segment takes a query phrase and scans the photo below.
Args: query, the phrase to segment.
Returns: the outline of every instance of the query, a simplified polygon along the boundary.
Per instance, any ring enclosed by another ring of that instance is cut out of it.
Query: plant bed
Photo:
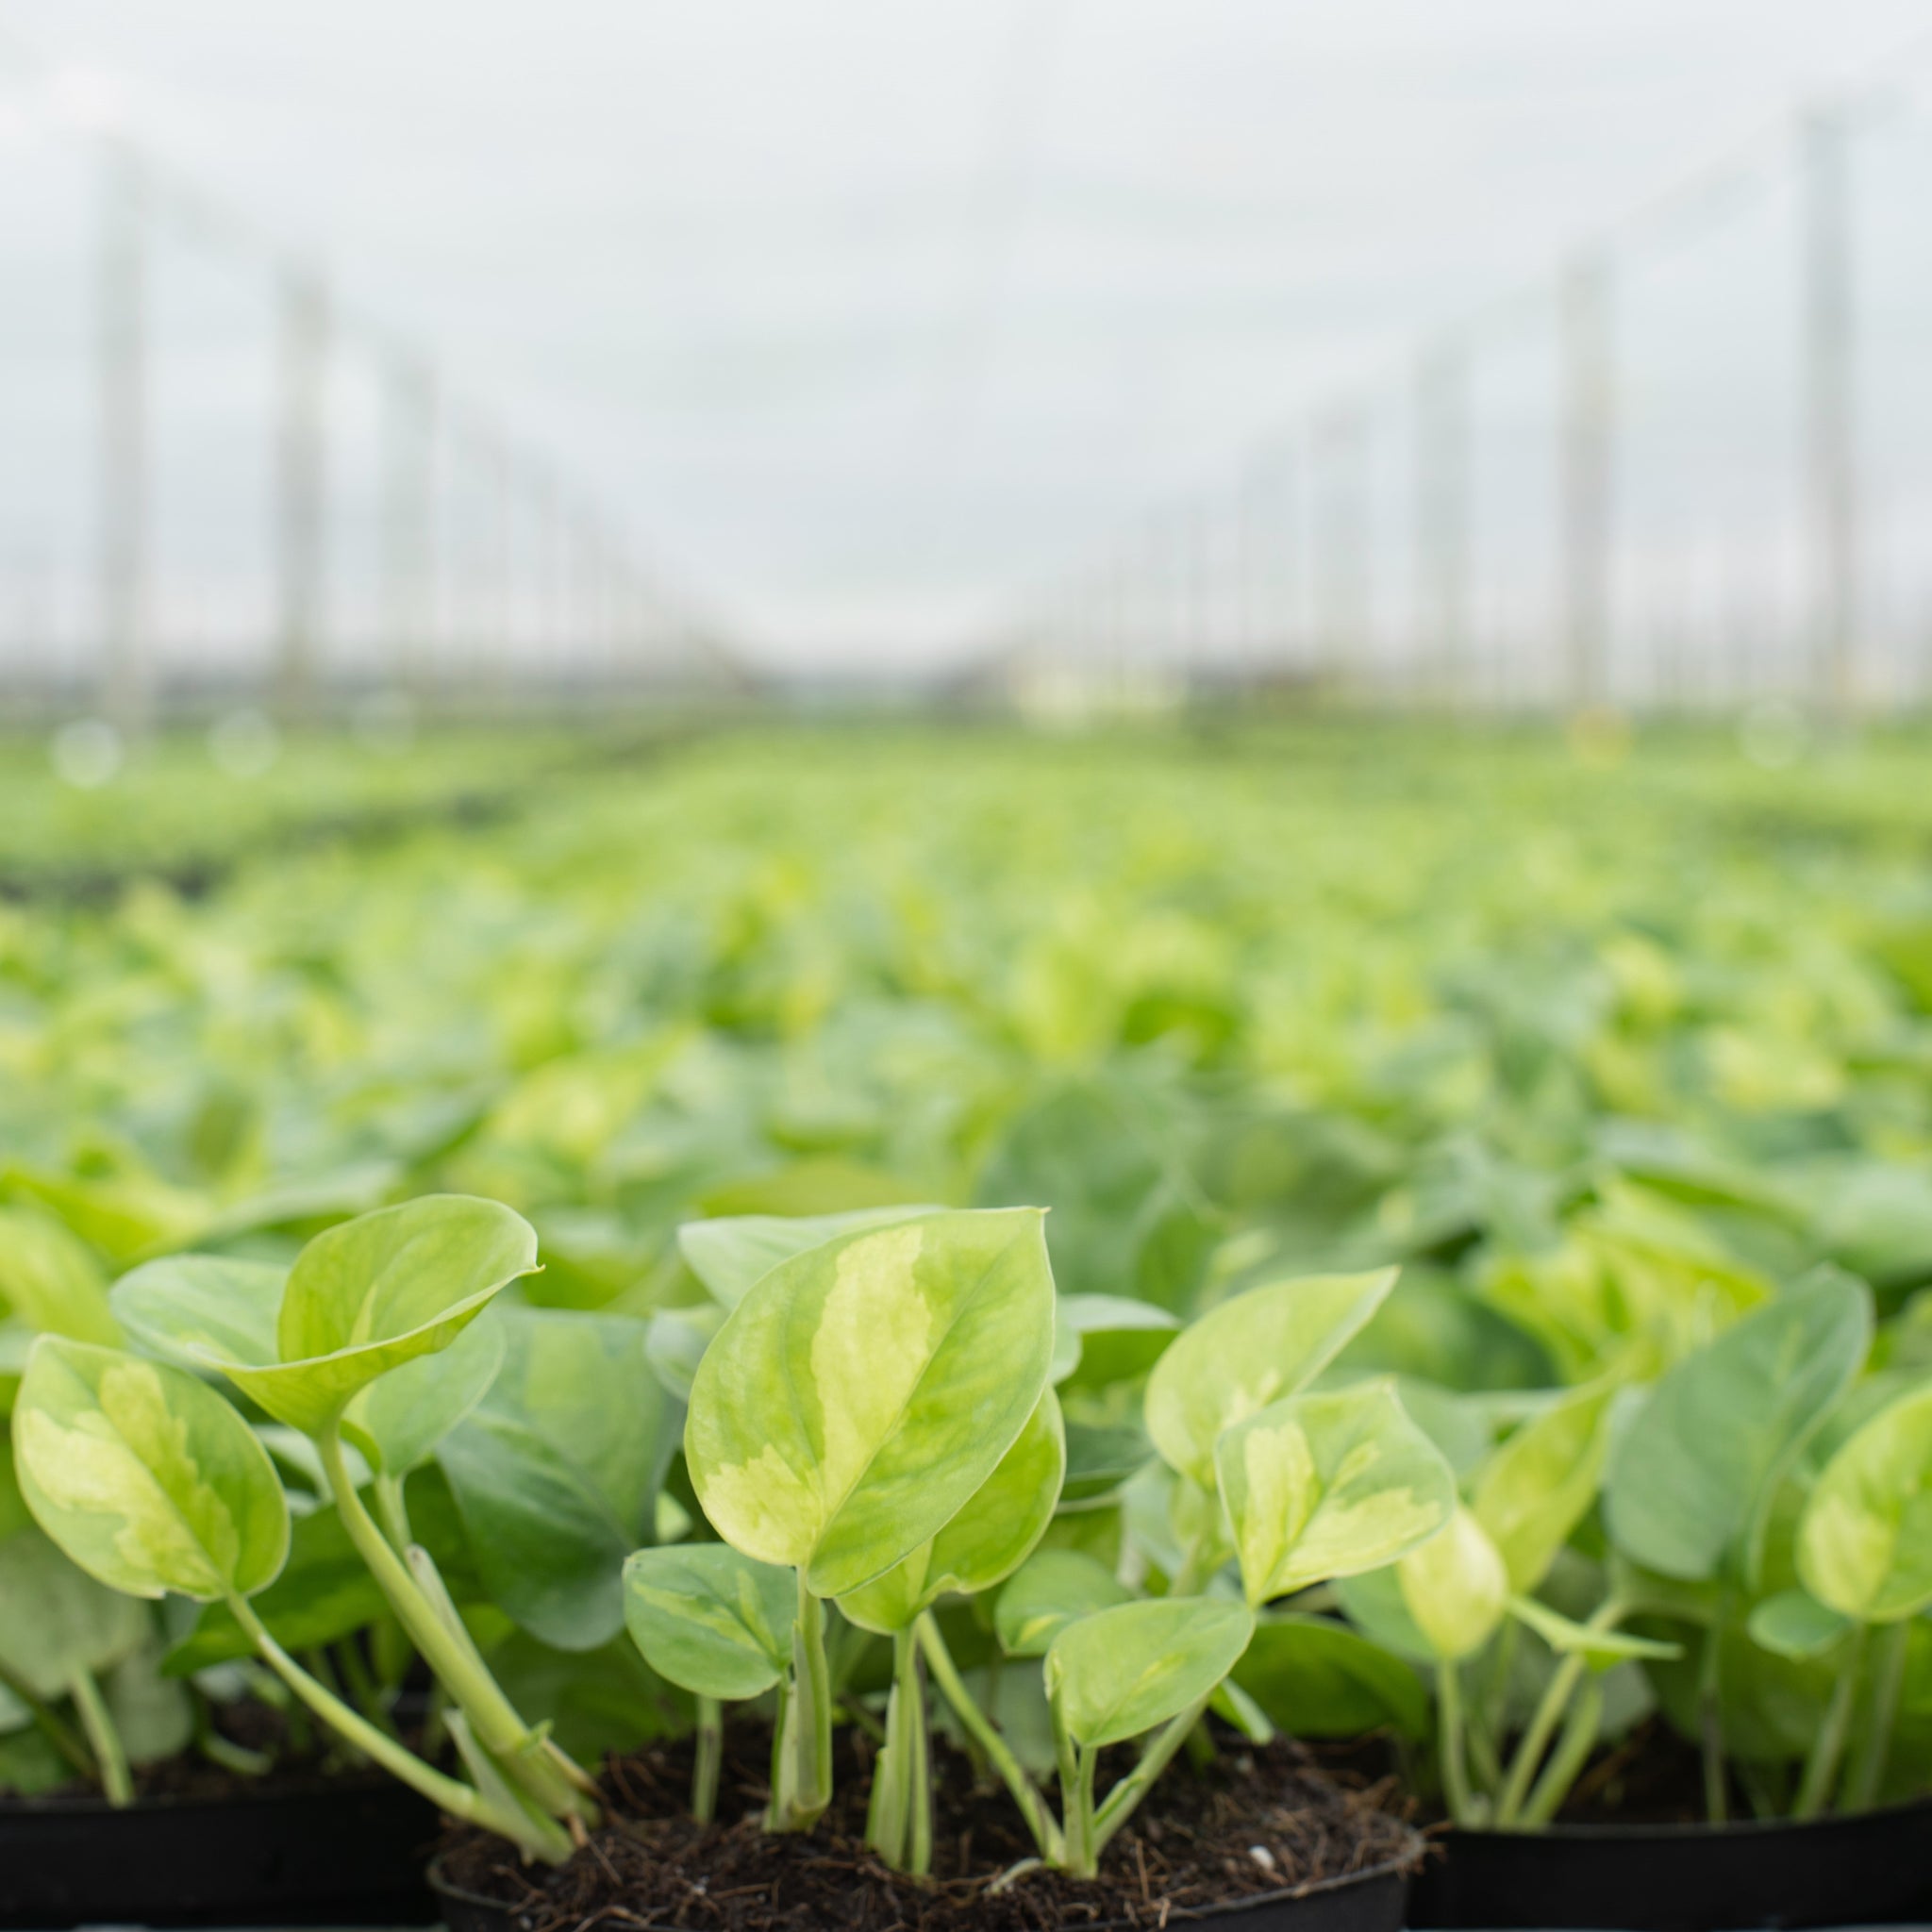
[[[1296,1745],[1228,1742],[1206,1768],[1177,1767],[1114,1845],[1094,1880],[1036,1867],[1001,1881],[1035,1850],[1004,1790],[976,1783],[965,1756],[936,1744],[934,1870],[924,1882],[891,1869],[865,1843],[866,1785],[858,1748],[842,1737],[834,1805],[812,1833],[778,1836],[761,1830],[770,1735],[737,1725],[727,1734],[719,1789],[719,1823],[701,1826],[682,1809],[694,1756],[689,1741],[610,1763],[604,1780],[609,1820],[582,1851],[554,1869],[522,1863],[506,1841],[470,1827],[451,1835],[431,1874],[452,1932],[559,1932],[591,1920],[691,1927],[692,1932],[789,1932],[835,1924],[853,1932],[1040,1932],[1057,1926],[1148,1926],[1211,1914],[1308,1932],[1364,1932],[1401,1925],[1408,1874],[1422,1858],[1422,1839],[1393,1809],[1393,1784],[1343,1783],[1324,1774]]]

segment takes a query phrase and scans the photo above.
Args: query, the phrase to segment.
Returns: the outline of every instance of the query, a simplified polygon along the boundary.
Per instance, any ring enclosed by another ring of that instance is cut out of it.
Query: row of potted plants
[[[432,1195],[321,1233],[288,1270],[214,1256],[152,1261],[117,1283],[92,1335],[44,1323],[12,1403],[18,1541],[140,1640],[10,1680],[27,1731],[125,1798],[130,1738],[97,1680],[173,1633],[174,1698],[187,1711],[238,1664],[331,1738],[468,1829],[442,1879],[452,1921],[529,1916],[552,1872],[598,1862],[615,1793],[562,1724],[558,1673],[527,1668],[532,1642],[608,1716],[610,1660],[627,1630],[653,1732],[681,1732],[691,1818],[722,1832],[721,1768],[747,1736],[762,1740],[770,1858],[824,1822],[859,1830],[882,1881],[1055,1921],[1141,1910],[1109,1885],[1132,1842],[1146,1914],[1341,1895],[1362,1924],[1398,1924],[1421,1841],[1367,1807],[1335,1870],[1296,1870],[1291,1849],[1235,1843],[1235,1875],[1154,1896],[1144,1853],[1190,1783],[1219,1775],[1249,1795],[1288,1772],[1282,1740],[1364,1736],[1455,1828],[1416,1899],[1421,1923],[1564,1923],[1524,1879],[1567,1810],[1602,1812],[1651,1765],[1688,1761],[1702,1843],[1735,1845],[1734,1813],[1867,1826],[1927,1783],[1932,1385],[1894,1337],[1877,1349],[1864,1285],[1830,1271],[1744,1314],[1648,1328],[1580,1387],[1479,1398],[1337,1363],[1391,1290],[1394,1271],[1260,1281],[1186,1324],[1148,1303],[1056,1292],[1040,1211],[920,1208],[691,1224],[679,1245],[705,1301],[640,1321],[523,1307],[512,1285],[538,1265],[534,1234],[505,1207]],[[983,1870],[956,1847],[965,1777],[1002,1794],[1015,1855]],[[1569,1888],[1585,1923],[1671,1923],[1684,1906]],[[1909,1907],[1920,1874],[1868,1857],[1867,1919]],[[687,1924],[757,1923],[691,1896]],[[1730,1924],[1761,1916],[1733,1890]],[[406,1689],[431,1687],[413,1724]]]

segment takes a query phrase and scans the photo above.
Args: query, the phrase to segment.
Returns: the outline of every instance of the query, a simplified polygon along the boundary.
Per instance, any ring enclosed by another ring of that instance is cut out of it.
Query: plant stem
[[[1605,1704],[1605,1694],[1601,1679],[1592,1677],[1574,1705],[1560,1737],[1518,1821],[1524,1828],[1538,1829],[1547,1824],[1557,1812],[1585,1765],[1597,1739]]]
[[[791,1693],[787,1715],[791,1733],[783,1800],[774,1828],[782,1832],[809,1830],[825,1810],[832,1794],[830,1673],[825,1650],[823,1605],[808,1590],[802,1570],[797,1574],[797,1601],[791,1675]]]
[[[1840,1807],[1853,1813],[1872,1808],[1878,1796],[1889,1755],[1904,1682],[1911,1621],[1907,1617],[1884,1626],[1875,1642],[1870,1674],[1870,1695],[1861,1736],[1848,1770]]]
[[[1075,1745],[1056,1702],[1052,1712],[1058,1771],[1064,1839],[1062,1868],[1075,1877],[1092,1877],[1097,1872],[1097,1856],[1092,1840],[1092,1813],[1093,1753]]]
[[[1457,1824],[1473,1824],[1474,1806],[1468,1775],[1459,1668],[1454,1660],[1442,1657],[1437,1664],[1439,1753],[1444,1795],[1452,1817]]]
[[[1495,1824],[1507,1829],[1516,1822],[1525,1804],[1533,1776],[1588,1665],[1580,1651],[1565,1657],[1551,1679],[1510,1763],[1509,1772],[1496,1805]],[[1613,1629],[1629,1608],[1623,1600],[1611,1595],[1592,1614],[1585,1627],[1595,1633]]]
[[[1807,1754],[1791,1816],[1802,1821],[1819,1816],[1825,1807],[1840,1767],[1862,1665],[1867,1632],[1863,1624],[1856,1626],[1842,1659],[1825,1713]]]
[[[373,1488],[382,1526],[398,1554],[405,1554],[414,1541],[407,1509],[403,1479],[383,1474],[375,1477]]]
[[[931,1611],[923,1612],[913,1626],[932,1678],[966,1730],[1002,1777],[1031,1831],[1043,1861],[1058,1865],[1063,1858],[1062,1835],[1042,1795],[1000,1732],[978,1705],[961,1680]]]
[[[227,1599],[230,1609],[270,1667],[310,1711],[365,1755],[450,1816],[491,1829],[553,1860],[569,1855],[570,1841],[560,1828],[553,1826],[556,1839],[534,1844],[527,1821],[502,1817],[475,1789],[436,1770],[370,1723],[307,1673],[277,1643],[244,1598],[235,1593]]]
[[[125,1749],[94,1677],[84,1666],[75,1666],[68,1680],[69,1690],[98,1767],[102,1790],[111,1807],[125,1807],[132,1803],[134,1792]]]
[[[77,1774],[92,1782],[99,1781],[99,1770],[83,1739],[13,1670],[0,1659],[0,1684],[25,1707],[46,1740]]]
[[[875,1761],[868,1815],[867,1840],[888,1864],[920,1877],[930,1872],[931,1804],[924,1684],[917,1643],[910,1627],[893,1633],[894,1670],[887,1714],[886,1741]]]
[[[1170,1720],[1142,1753],[1132,1771],[1117,1782],[1094,1816],[1091,1833],[1092,1856],[1095,1861],[1115,1834],[1123,1827],[1183,1742],[1192,1734],[1206,1707],[1206,1700]]]
[[[597,1809],[585,1794],[591,1781],[558,1749],[525,1724],[490,1673],[451,1609],[448,1619],[365,1509],[345,1464],[339,1430],[331,1426],[315,1439],[326,1478],[345,1529],[421,1655],[468,1717],[479,1742],[503,1764],[506,1773],[551,1813],[580,1815],[594,1823]]]
[[[1531,1779],[1586,1667],[1581,1655],[1566,1656],[1553,1676],[1512,1758],[1506,1783],[1497,1804],[1496,1824],[1503,1828],[1512,1826],[1526,1800]]]
[[[784,1828],[781,1823],[788,1807],[787,1790],[790,1780],[790,1740],[791,1694],[789,1679],[782,1677],[776,1686],[770,1774],[770,1790],[764,1824],[765,1831],[775,1833]]]
[[[691,1801],[692,1817],[701,1824],[713,1822],[722,1759],[722,1707],[717,1699],[700,1694],[696,1697],[695,1751]]]

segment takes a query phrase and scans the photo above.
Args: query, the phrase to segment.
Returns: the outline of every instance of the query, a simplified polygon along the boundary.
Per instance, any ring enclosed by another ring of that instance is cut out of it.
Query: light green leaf
[[[39,1528],[31,1525],[0,1541],[0,1663],[43,1700],[63,1696],[76,1669],[98,1675],[139,1648],[149,1634],[150,1612],[134,1598],[108,1588],[81,1570]]]
[[[1152,1371],[1145,1402],[1145,1424],[1156,1448],[1171,1467],[1209,1490],[1216,1481],[1215,1445],[1224,1429],[1278,1399],[1301,1391],[1365,1324],[1394,1285],[1395,1269],[1368,1274],[1302,1277],[1257,1287],[1212,1309],[1175,1338]]]
[[[879,1577],[839,1599],[841,1612],[864,1628],[887,1634],[909,1627],[921,1612],[948,1592],[974,1593],[991,1589],[1011,1574],[1028,1557],[1052,1522],[1067,1463],[1059,1402],[1048,1388],[1024,1429],[985,1484],[937,1535]]]
[[[1594,1628],[1570,1619],[1536,1599],[1520,1596],[1511,1598],[1508,1610],[1559,1654],[1583,1656],[1592,1670],[1605,1671],[1619,1662],[1633,1659],[1661,1661],[1677,1660],[1683,1654],[1682,1646],[1672,1641],[1643,1638],[1628,1631]]]
[[[1390,1382],[1377,1381],[1329,1393],[1288,1396],[1224,1431],[1215,1451],[1221,1489],[1249,1602],[1257,1605],[1319,1582],[1382,1567],[1440,1530],[1455,1508],[1455,1478],[1440,1451],[1407,1416]]]
[[[1510,1591],[1504,1559],[1473,1513],[1458,1505],[1441,1532],[1403,1557],[1394,1569],[1403,1602],[1434,1657],[1453,1662],[1480,1649],[1503,1621]]]
[[[1147,1372],[1169,1346],[1181,1325],[1175,1316],[1152,1303],[1107,1294],[1069,1294],[1058,1297],[1053,1379],[1057,1384],[1076,1377],[1083,1385],[1100,1387],[1117,1381],[1130,1380]]]
[[[791,1217],[766,1214],[741,1215],[682,1224],[676,1234],[683,1259],[720,1306],[727,1311],[736,1307],[752,1286],[781,1261],[842,1237],[946,1211],[941,1207],[891,1205],[832,1214]]]
[[[1608,1450],[1609,1418],[1617,1389],[1607,1382],[1569,1392],[1518,1429],[1488,1458],[1477,1477],[1472,1505],[1474,1516],[1502,1557],[1512,1591],[1525,1594],[1540,1586],[1557,1555],[1594,1503]]]
[[[1063,1627],[1045,1655],[1046,1690],[1073,1740],[1090,1749],[1124,1741],[1156,1727],[1206,1699],[1227,1674],[1246,1648],[1255,1628],[1253,1613],[1245,1604],[1220,1598],[1169,1597],[1101,1609]]]
[[[1003,1649],[1011,1657],[1043,1656],[1063,1627],[1098,1610],[1132,1601],[1132,1594],[1107,1567],[1090,1554],[1066,1548],[1037,1551],[1007,1584],[997,1599],[994,1615],[995,1630]]]
[[[647,1367],[645,1325],[632,1318],[506,1306],[497,1312],[506,1335],[506,1360],[494,1387],[473,1413],[444,1437],[437,1452],[475,1554],[478,1572],[491,1599],[534,1636],[563,1650],[587,1651],[608,1641],[623,1626],[622,1566],[625,1557],[655,1531],[655,1499],[675,1443],[675,1407]]]
[[[120,1278],[109,1293],[110,1306],[132,1349],[182,1368],[204,1369],[213,1360],[265,1364],[275,1361],[275,1326],[289,1271],[267,1263],[224,1257],[191,1254],[169,1256],[143,1264]]]
[[[108,1346],[119,1345],[122,1338],[108,1304],[105,1280],[90,1250],[56,1218],[31,1208],[0,1208],[0,1315],[9,1310],[29,1329]]]
[[[1746,1626],[1753,1641],[1778,1656],[1801,1660],[1824,1655],[1855,1627],[1853,1620],[1823,1604],[1804,1590],[1792,1589],[1776,1593],[1753,1607]]]
[[[1799,1576],[1813,1597],[1847,1617],[1869,1623],[1890,1623],[1915,1614],[1932,1602],[1932,1382],[1897,1398],[1861,1426],[1834,1455],[1812,1490],[1800,1523],[1797,1551]]]
[[[496,1380],[506,1362],[506,1331],[495,1308],[488,1308],[439,1354],[420,1357],[386,1373],[353,1398],[343,1417],[343,1433],[358,1445],[375,1472],[400,1476],[425,1462],[444,1437],[476,1407]]]
[[[1437,1659],[1431,1642],[1413,1618],[1400,1584],[1397,1567],[1393,1565],[1337,1581],[1334,1594],[1352,1625],[1373,1643],[1415,1664],[1431,1664]]]
[[[625,1621],[640,1651],[658,1674],[697,1694],[739,1702],[758,1696],[774,1686],[790,1664],[797,1590],[791,1572],[754,1560],[724,1543],[703,1543],[636,1551],[623,1569]]]
[[[286,1502],[268,1453],[227,1400],[186,1372],[103,1348],[44,1336],[35,1344],[13,1420],[16,1471],[24,1493],[40,1524],[79,1566],[103,1582],[132,1595],[155,1597],[170,1591],[204,1601],[228,1593],[251,1594],[272,1581],[283,1563],[290,1535]]]
[[[698,1365],[728,1312],[720,1305],[708,1304],[699,1307],[658,1310],[649,1320],[646,1338],[646,1357],[661,1387],[679,1403],[688,1402]]]
[[[1690,1580],[1713,1579],[1729,1561],[1750,1576],[1764,1519],[1777,1482],[1856,1373],[1869,1346],[1872,1323],[1869,1291],[1849,1276],[1828,1273],[1742,1319],[1664,1374],[1624,1433],[1611,1457],[1605,1495],[1606,1524],[1614,1544],[1634,1561],[1663,1575]]]
[[[1288,1612],[1262,1620],[1232,1675],[1282,1731],[1298,1738],[1352,1738],[1388,1724],[1410,1739],[1427,1734],[1430,1706],[1421,1679],[1407,1663],[1341,1624],[1324,1617]]]
[[[275,1362],[258,1366],[211,1351],[205,1356],[273,1416],[315,1435],[338,1421],[353,1398],[372,1382],[407,1362],[445,1349],[505,1286],[537,1267],[535,1233],[521,1216],[497,1203],[460,1195],[432,1195],[373,1212],[326,1230],[309,1241],[291,1269],[277,1316]]]
[[[694,1381],[685,1436],[688,1465],[706,1513],[725,1539],[760,1560],[804,1569],[815,1593],[841,1595],[874,1578],[940,1531],[989,1477],[1025,1424],[1045,1386],[1053,1341],[1053,1285],[1038,1209],[943,1213],[843,1238],[781,1262],[749,1291],[707,1352]]]

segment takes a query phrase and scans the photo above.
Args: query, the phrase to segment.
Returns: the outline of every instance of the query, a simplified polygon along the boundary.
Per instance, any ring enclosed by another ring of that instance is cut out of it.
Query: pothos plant
[[[1869,1807],[1886,1787],[1914,1621],[1932,1599],[1926,1493],[1932,1483],[1932,1391],[1908,1379],[1859,1378],[1874,1336],[1871,1294],[1859,1280],[1827,1268],[1737,1320],[1642,1386],[1609,1377],[1528,1401],[1466,1471],[1452,1529],[1387,1571],[1343,1585],[1339,1601],[1361,1633],[1433,1671],[1441,1789],[1450,1813],[1464,1824],[1533,1830],[1554,1818],[1601,1741],[1657,1706],[1701,1754],[1707,1815],[1722,1823],[1735,1777],[1760,1816]]]
[[[1192,1542],[1161,1595],[1137,1598],[1095,1557],[1065,1547],[1034,1551],[1060,1508],[1067,1474],[1066,1433],[1052,1381],[1078,1351],[1057,1350],[1055,1295],[1038,1211],[906,1211],[824,1238],[827,1225],[696,1230],[685,1252],[731,1308],[696,1359],[685,1444],[694,1491],[722,1543],[638,1552],[625,1568],[629,1627],[655,1667],[710,1704],[776,1692],[769,1828],[801,1830],[822,1814],[831,1795],[833,1674],[824,1641],[828,1601],[845,1624],[891,1639],[891,1684],[869,1805],[868,1840],[889,1860],[917,1874],[929,1868],[932,1836],[926,1673],[965,1734],[1006,1782],[1045,1863],[1086,1876],[1218,1694],[1255,1637],[1257,1606],[1333,1577],[1389,1563],[1442,1530],[1452,1512],[1452,1474],[1385,1380],[1325,1393],[1305,1388],[1388,1292],[1389,1274],[1272,1283],[1182,1331],[1090,1306],[1058,1322],[1061,1332],[1159,1333],[1162,1353],[1147,1395],[1148,1431],[1174,1466],[1177,1510]],[[984,1596],[1002,1585],[992,1620],[1008,1657],[1040,1658],[1059,1791],[1057,1810],[957,1668],[935,1610],[943,1597]],[[1104,1750],[1140,1739],[1137,1763],[1102,1795],[1095,1774]],[[696,1805],[709,1805],[716,1731],[699,1751]],[[1216,1575],[1238,1557],[1241,1591]]]
[[[220,1607],[247,1643],[307,1708],[352,1745],[455,1816],[489,1826],[539,1856],[560,1858],[598,1814],[592,1780],[545,1732],[523,1720],[489,1667],[427,1548],[411,1535],[400,1479],[479,1404],[503,1369],[502,1337],[475,1325],[495,1297],[536,1265],[535,1234],[518,1215],[493,1202],[434,1195],[362,1216],[315,1237],[288,1271],[217,1257],[180,1257],[138,1270],[116,1288],[112,1307],[123,1331],[147,1353],[45,1333],[31,1345],[16,1399],[11,1436],[20,1491],[42,1530],[87,1574],[132,1598],[175,1595]],[[468,1782],[431,1765],[288,1654],[254,1606],[280,1575],[291,1551],[291,1506],[267,1439],[210,1380],[217,1374],[284,1435],[281,1452],[305,1457],[385,1606],[436,1676]]]

